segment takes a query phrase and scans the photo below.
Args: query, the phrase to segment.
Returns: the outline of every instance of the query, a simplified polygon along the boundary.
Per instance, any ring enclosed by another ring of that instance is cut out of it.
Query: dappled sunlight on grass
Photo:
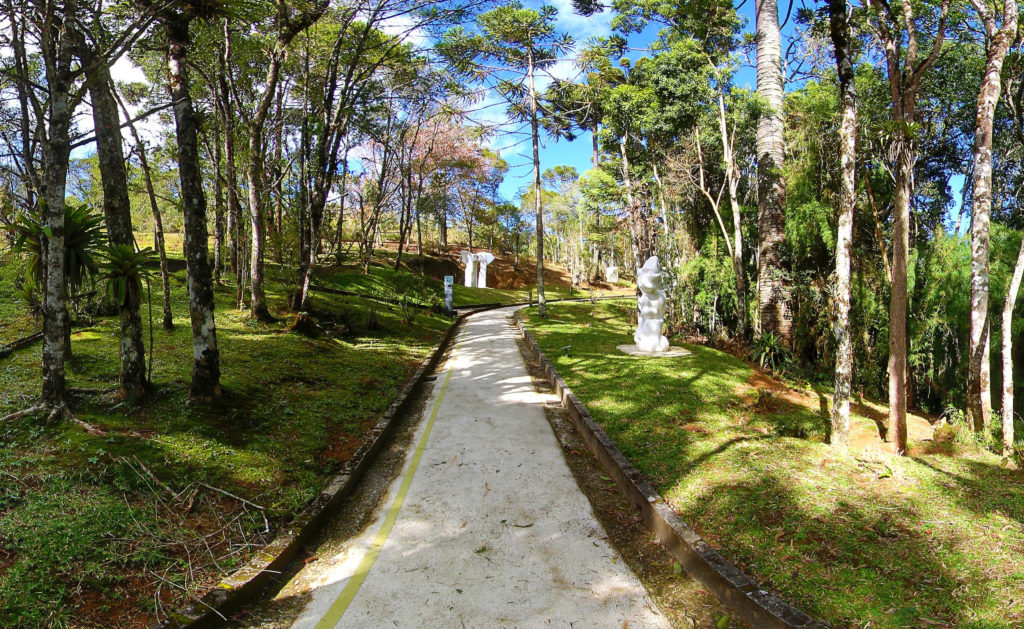
[[[653,482],[677,512],[709,542],[759,581],[805,611],[840,626],[1024,627],[1024,480],[1019,471],[1001,467],[999,458],[976,449],[953,450],[955,457],[937,453],[908,458],[881,455],[836,456],[827,444],[828,420],[823,414],[782,400],[763,405],[748,381],[754,370],[745,362],[709,348],[686,345],[692,356],[655,359],[628,357],[615,350],[616,345],[631,342],[633,302],[552,305],[547,320],[538,319],[534,310],[522,312],[529,328],[563,377],[626,456]],[[854,417],[872,429],[876,423],[874,404],[869,417]]]
[[[325,482],[361,444],[367,432],[451,321],[423,311],[409,324],[397,308],[357,298],[313,293],[312,309],[319,318],[339,321],[336,337],[309,338],[289,331],[294,315],[283,309],[291,286],[270,281],[267,292],[276,323],[256,323],[235,307],[233,286],[216,288],[216,317],[223,396],[209,405],[186,405],[192,366],[192,348],[183,270],[171,277],[175,329],[153,328],[153,387],[141,402],[119,401],[115,396],[119,370],[117,317],[97,317],[87,328],[75,328],[67,374],[76,418],[107,431],[93,436],[69,421],[43,427],[37,417],[25,417],[0,426],[0,563],[0,626],[37,625],[44,616],[62,622],[78,617],[78,584],[85,573],[84,592],[97,599],[130,596],[136,613],[152,621],[155,572],[175,583],[161,604],[173,609],[192,592],[211,586],[223,571],[234,569],[319,492]],[[39,393],[39,345],[0,360],[0,415],[29,406]],[[219,514],[241,517],[213,553],[231,553],[190,573],[184,542],[216,530]],[[18,324],[30,330],[35,325],[11,293],[15,262],[0,258],[0,340]],[[94,496],[89,519],[100,524],[77,531],[71,541],[49,537],[66,529],[43,524],[68,506],[69,496]],[[29,554],[39,545],[79,544],[83,551],[59,567],[52,558],[33,559]],[[262,516],[231,495],[264,507],[273,530],[264,534]],[[159,312],[159,279],[153,284],[154,311]],[[148,314],[144,304],[143,317],[148,357]],[[152,547],[139,544],[139,536],[159,542]],[[103,547],[119,559],[105,558]],[[158,488],[150,473],[168,489]]]

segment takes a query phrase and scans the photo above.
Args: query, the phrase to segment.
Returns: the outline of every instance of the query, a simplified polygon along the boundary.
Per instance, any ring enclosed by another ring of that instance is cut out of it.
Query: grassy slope
[[[376,294],[398,274],[406,272],[402,270],[397,271],[392,268],[394,257],[388,252],[380,251],[370,268],[370,275],[363,275],[360,268],[354,265],[331,270],[329,274],[321,273],[314,283],[332,288],[368,294]],[[536,283],[519,289],[481,288],[466,287],[460,283],[463,279],[462,269],[452,268],[449,274],[454,274],[453,302],[456,307],[475,304],[494,303],[512,304],[526,302],[532,292],[533,299],[536,299]],[[588,296],[589,292],[584,289],[574,289],[571,295],[566,281],[546,283],[546,297],[550,300]],[[440,277],[432,277],[428,274],[422,277],[424,284],[432,289],[439,298],[443,300],[443,284]],[[405,262],[415,264],[415,256],[407,256]]]
[[[359,299],[314,293],[313,308],[345,322],[351,331],[339,340],[308,338],[288,332],[288,320],[269,325],[250,325],[247,315],[232,308],[234,287],[217,288],[217,323],[222,365],[223,400],[213,406],[193,408],[185,405],[191,362],[191,345],[183,272],[172,279],[176,328],[172,331],[154,329],[153,393],[140,405],[118,403],[110,392],[80,394],[74,415],[111,433],[94,437],[70,422],[44,427],[33,417],[0,424],[0,626],[48,626],[70,620],[76,625],[111,626],[151,619],[155,607],[172,608],[185,600],[182,589],[203,590],[274,535],[264,533],[262,516],[233,499],[193,483],[204,482],[265,506],[274,529],[307,503],[358,446],[364,434],[447,326],[447,319],[423,314],[410,326],[394,309]],[[71,387],[108,390],[116,385],[118,372],[117,320],[107,317],[86,328],[76,328],[68,376]],[[38,346],[0,361],[0,416],[25,406],[39,393]],[[0,335],[35,326],[8,296],[15,262],[0,259]],[[270,303],[281,315],[286,286],[269,284]],[[176,501],[141,470],[135,456],[182,499]],[[155,313],[159,321],[158,283],[154,283]],[[197,572],[186,578],[188,556]]]
[[[561,374],[624,453],[647,475],[685,520],[693,524],[707,540],[763,584],[806,611],[841,626],[879,626],[1019,627],[1024,625],[1024,485],[1020,472],[1002,468],[995,456],[969,451],[951,457],[935,451],[912,458],[889,458],[861,453],[849,459],[835,457],[824,443],[827,421],[821,415],[791,404],[758,405],[748,382],[753,372],[745,362],[709,348],[690,346],[692,357],[650,360],[622,355],[614,346],[631,341],[631,302],[553,305],[548,320],[540,320],[532,309],[523,316]],[[569,357],[556,350],[571,343]]]

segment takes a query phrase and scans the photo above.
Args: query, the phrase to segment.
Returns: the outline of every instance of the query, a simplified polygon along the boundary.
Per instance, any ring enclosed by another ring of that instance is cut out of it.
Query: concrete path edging
[[[643,519],[666,549],[687,573],[699,580],[724,604],[754,627],[769,627],[773,629],[828,629],[830,625],[817,620],[763,589],[747,575],[712,548],[686,523],[674,513],[665,500],[620,451],[561,377],[516,313],[513,318],[529,349],[535,356],[583,440],[629,501],[639,509]]]
[[[202,629],[216,626],[258,595],[274,576],[283,571],[308,541],[323,529],[331,516],[352,492],[381,450],[390,440],[398,419],[402,418],[421,389],[426,377],[434,371],[446,353],[456,333],[465,319],[475,313],[494,308],[481,308],[458,315],[433,350],[399,391],[397,398],[381,416],[364,443],[336,476],[329,481],[317,497],[287,525],[272,542],[256,553],[247,565],[227,577],[195,602],[182,609],[171,613],[167,619],[153,624],[149,629]]]

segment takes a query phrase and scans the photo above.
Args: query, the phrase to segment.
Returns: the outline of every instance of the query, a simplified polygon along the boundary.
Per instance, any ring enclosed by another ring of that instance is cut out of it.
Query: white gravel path
[[[414,450],[430,429],[413,475],[409,466],[418,458],[413,451],[368,528],[344,546],[339,556],[324,559],[332,566],[314,581],[311,597],[294,628],[357,627],[605,627],[614,628],[669,627],[634,574],[607,541],[588,501],[576,485],[542,408],[548,397],[536,394],[506,319],[511,308],[472,315],[460,336],[453,357],[438,371],[438,380],[413,439]],[[361,566],[365,569],[374,554],[373,541],[383,542],[358,591],[350,582]],[[405,497],[398,509],[396,497]]]

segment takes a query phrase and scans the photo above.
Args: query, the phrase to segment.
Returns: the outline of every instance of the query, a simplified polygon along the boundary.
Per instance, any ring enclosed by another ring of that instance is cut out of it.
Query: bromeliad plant
[[[103,274],[100,279],[105,282],[107,298],[118,307],[126,306],[133,287],[137,290],[137,294],[141,295],[142,283],[152,277],[152,268],[157,262],[156,252],[150,246],[137,251],[129,245],[111,245],[103,248],[100,253],[105,260],[102,266]]]
[[[753,350],[753,359],[759,364],[762,369],[773,371],[777,371],[782,368],[788,363],[790,355],[787,347],[786,347],[782,338],[773,332],[765,332],[755,340]]]
[[[87,281],[91,280],[98,267],[95,257],[104,237],[102,226],[103,216],[93,213],[89,205],[67,202],[65,206],[65,223],[64,230],[65,242],[64,269],[68,293],[77,293]],[[14,239],[12,251],[27,255],[26,279],[30,285],[37,286],[41,284],[42,277],[41,252],[48,239],[52,234],[44,221],[40,210],[19,214],[4,226]]]

